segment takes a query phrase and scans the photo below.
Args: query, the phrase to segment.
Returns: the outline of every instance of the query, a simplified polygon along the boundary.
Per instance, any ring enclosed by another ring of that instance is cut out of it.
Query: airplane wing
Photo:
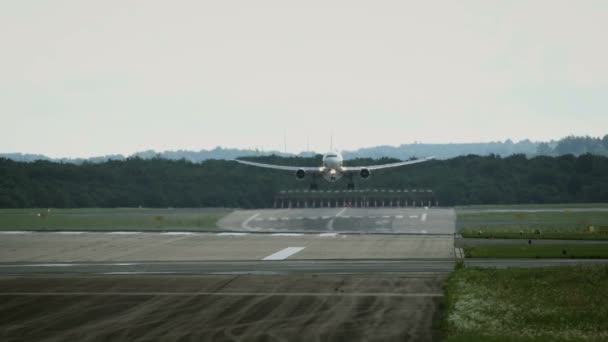
[[[235,161],[242,164],[260,167],[281,170],[290,171],[295,172],[299,170],[303,170],[307,172],[319,172],[319,167],[306,167],[288,166],[276,165],[260,163],[241,160],[236,159],[233,161]]]
[[[430,157],[426,158],[393,163],[378,165],[365,166],[345,167],[346,171],[361,171],[362,169],[373,170],[377,170],[381,169],[397,167],[407,165],[415,164],[424,162],[435,159],[434,157]]]

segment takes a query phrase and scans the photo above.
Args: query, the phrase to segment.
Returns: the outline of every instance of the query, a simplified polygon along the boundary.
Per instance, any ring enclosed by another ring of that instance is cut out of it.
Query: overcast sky
[[[146,149],[206,149],[218,146],[283,150],[283,136],[286,131],[288,151],[297,152],[310,148],[321,152],[328,149],[331,131],[337,148],[348,149],[382,144],[395,145],[417,141],[435,143],[559,138],[568,134],[602,136],[608,132],[608,1],[283,1],[78,1],[0,1],[0,152],[40,153],[55,157],[80,157],[117,153],[127,154]]]

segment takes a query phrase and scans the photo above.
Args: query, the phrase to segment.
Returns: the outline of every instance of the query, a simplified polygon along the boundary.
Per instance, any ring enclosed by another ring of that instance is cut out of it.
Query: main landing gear
[[[312,176],[312,184],[311,182],[310,187],[309,189],[314,191],[318,190],[318,186],[316,182],[316,176],[314,173]]]
[[[350,172],[348,176],[349,178],[349,183],[347,185],[347,190],[353,190],[355,189],[355,185],[353,181],[353,174],[351,173]]]

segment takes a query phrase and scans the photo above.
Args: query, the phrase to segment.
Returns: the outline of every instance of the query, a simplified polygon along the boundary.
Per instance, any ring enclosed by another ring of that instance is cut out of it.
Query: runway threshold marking
[[[305,248],[306,247],[286,247],[288,248],[283,249],[264,258],[261,260],[283,260],[294,254],[299,252]]]
[[[326,228],[331,231],[333,231],[334,228],[333,227],[334,219],[341,216],[346,210],[348,208],[344,208],[341,210],[333,217],[328,221],[327,226]]]
[[[254,219],[260,215],[260,213],[258,212],[250,217],[242,223],[242,228],[245,229],[251,229],[248,224]]]

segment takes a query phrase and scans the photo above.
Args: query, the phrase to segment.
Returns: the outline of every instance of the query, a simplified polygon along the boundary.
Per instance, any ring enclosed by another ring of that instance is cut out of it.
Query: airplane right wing
[[[405,161],[394,163],[384,164],[378,165],[364,166],[346,167],[347,172],[348,171],[361,171],[362,169],[373,170],[377,170],[387,168],[397,167],[401,166],[414,164],[424,162],[435,159],[434,157],[428,157],[428,158]]]

